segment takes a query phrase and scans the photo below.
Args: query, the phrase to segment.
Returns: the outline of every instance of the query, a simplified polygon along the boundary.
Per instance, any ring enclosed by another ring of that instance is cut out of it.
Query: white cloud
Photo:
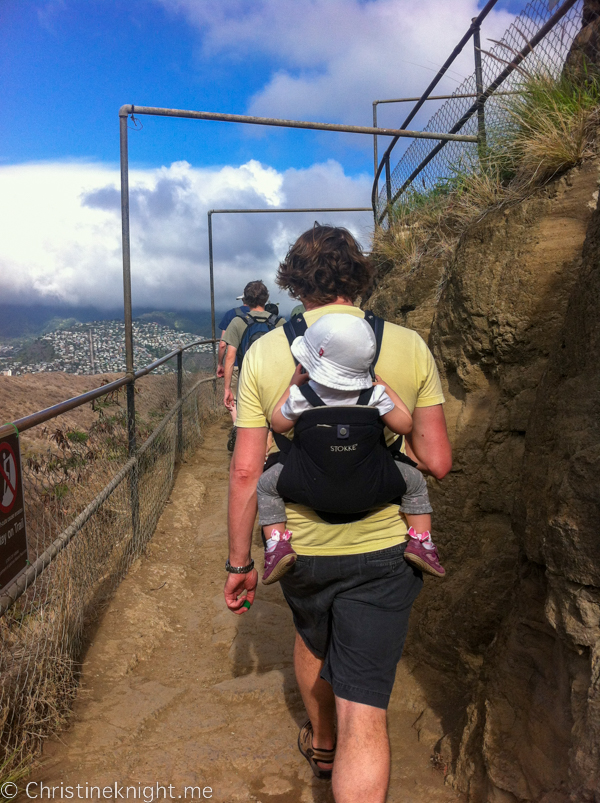
[[[252,161],[238,167],[194,168],[184,161],[152,170],[131,170],[130,177],[133,304],[168,309],[201,309],[209,307],[207,211],[216,208],[332,206],[368,206],[370,182],[369,177],[348,178],[338,163],[333,161],[303,169],[281,172]],[[119,173],[116,167],[94,164],[50,163],[0,167],[0,271],[3,277],[3,302],[64,303],[114,308],[122,304],[122,278]],[[316,219],[349,227],[367,244],[371,215],[367,213],[213,215],[216,299],[218,308],[230,307],[247,281],[261,277],[276,293],[273,278],[278,262],[294,239]]]
[[[371,102],[376,99],[418,95],[424,89],[479,11],[476,0],[347,0],[255,0],[251,4],[240,0],[159,0],[167,7],[185,14],[199,28],[204,56],[210,60],[221,55],[237,61],[263,55],[275,63],[268,81],[249,101],[248,110],[251,114],[300,119],[323,119],[368,125],[371,118]],[[473,71],[473,46],[469,41],[440,88],[448,91]],[[483,24],[482,37],[499,38],[514,17],[506,11],[492,11]],[[401,120],[407,106],[394,106],[393,114]]]

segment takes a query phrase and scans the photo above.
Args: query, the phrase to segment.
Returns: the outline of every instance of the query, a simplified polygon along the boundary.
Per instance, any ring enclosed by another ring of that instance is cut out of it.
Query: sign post
[[[28,565],[28,555],[20,451],[18,433],[4,437],[0,443],[0,591],[13,582]]]

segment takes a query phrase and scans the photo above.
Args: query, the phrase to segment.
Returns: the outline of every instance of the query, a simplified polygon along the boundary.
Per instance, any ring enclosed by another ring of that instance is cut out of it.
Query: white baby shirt
[[[345,391],[333,389],[320,384],[310,379],[309,384],[326,405],[334,407],[341,406],[355,406],[361,391]],[[290,389],[290,394],[288,399],[281,408],[282,415],[290,421],[294,421],[304,412],[314,408],[302,395],[298,386],[294,385]],[[381,416],[390,412],[395,405],[382,385],[376,385],[367,406],[376,408]]]

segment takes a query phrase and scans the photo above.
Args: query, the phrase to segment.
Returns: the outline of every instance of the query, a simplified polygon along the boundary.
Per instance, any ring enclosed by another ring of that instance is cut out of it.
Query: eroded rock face
[[[527,721],[540,720],[538,700],[543,699],[547,722],[546,733],[556,733],[555,743],[566,742],[560,758],[552,755],[550,744],[540,751],[539,746],[550,742],[541,732],[530,744],[562,770],[554,773],[554,788],[564,788],[575,802],[600,800],[600,608],[600,372],[600,212],[596,211],[589,224],[580,274],[574,286],[563,325],[538,391],[527,431],[523,478],[514,509],[513,527],[529,565],[544,568],[543,582],[537,582],[537,593],[543,593],[543,632],[530,621],[525,582],[520,583],[517,610],[518,624],[535,643],[537,663],[546,669],[513,679],[512,694],[502,692],[505,706]],[[514,642],[494,658],[500,672],[506,674],[509,663],[519,654]],[[549,771],[529,782],[533,791],[546,789],[544,778],[553,776]],[[529,780],[534,763],[530,761],[522,775]],[[508,762],[515,750],[501,750]],[[502,638],[514,638],[505,628]],[[494,729],[493,712],[487,727]],[[492,698],[497,700],[501,691],[498,687]]]
[[[600,65],[600,0],[584,0],[582,14],[582,28],[574,40],[566,61],[566,69],[579,78],[587,79],[592,72],[597,72]]]
[[[408,653],[414,670],[431,689],[431,705],[442,718],[446,736],[440,747],[451,745],[455,763],[448,779],[473,801],[559,803],[572,791],[577,801],[596,801],[600,742],[600,606],[600,496],[597,479],[600,462],[600,322],[600,277],[596,288],[593,275],[600,262],[600,225],[596,217],[598,166],[590,163],[519,205],[491,213],[466,233],[448,270],[431,262],[422,276],[400,277],[391,272],[368,304],[375,311],[428,336],[442,374],[447,401],[446,411],[454,452],[454,471],[441,483],[431,483],[435,533],[448,574],[444,583],[430,579],[416,606]]]

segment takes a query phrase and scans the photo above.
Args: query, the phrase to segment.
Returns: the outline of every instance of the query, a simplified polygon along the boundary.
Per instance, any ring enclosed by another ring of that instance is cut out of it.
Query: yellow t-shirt
[[[398,514],[398,505],[388,505],[376,509],[360,521],[338,525],[326,524],[310,508],[289,503],[286,507],[288,528],[293,532],[294,550],[301,555],[359,554],[386,548],[405,541],[407,530],[404,518]],[[295,363],[284,331],[280,328],[268,333],[254,343],[244,359],[238,387],[236,426],[243,428],[266,427],[276,405],[288,385],[295,368]],[[422,338],[414,331],[386,322],[376,371],[398,394],[411,412],[417,407],[433,406],[445,402],[440,381],[432,355]],[[364,317],[363,311],[355,307],[343,305],[329,305],[304,313],[308,327],[326,313],[341,313]],[[397,436],[386,430],[388,444]]]

